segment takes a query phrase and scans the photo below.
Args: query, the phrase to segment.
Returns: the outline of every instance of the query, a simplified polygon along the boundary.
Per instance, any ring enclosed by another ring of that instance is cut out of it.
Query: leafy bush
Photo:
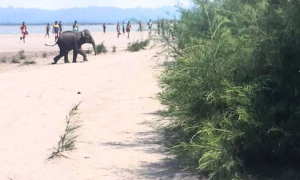
[[[132,52],[136,52],[142,50],[140,49],[145,49],[145,46],[146,48],[149,44],[150,40],[148,38],[147,40],[139,42],[140,41],[137,41],[133,43],[128,46],[128,51]]]
[[[160,101],[168,108],[163,114],[169,125],[165,128],[167,142],[174,152],[183,158],[185,164],[206,174],[212,179],[251,179],[255,177],[264,179],[272,174],[279,179],[299,179],[299,175],[288,172],[299,167],[300,149],[299,137],[300,117],[300,83],[298,79],[300,67],[300,53],[299,49],[300,37],[300,1],[244,0],[211,1],[203,0],[194,0],[195,5],[193,9],[181,10],[181,18],[174,32],[175,40],[171,42],[168,37],[162,35],[159,40],[164,43],[164,51],[168,51],[175,59],[172,63],[168,63],[163,74],[160,79],[163,92],[159,95]]]
[[[107,50],[103,42],[101,44],[96,47],[97,54],[106,53],[107,53]]]

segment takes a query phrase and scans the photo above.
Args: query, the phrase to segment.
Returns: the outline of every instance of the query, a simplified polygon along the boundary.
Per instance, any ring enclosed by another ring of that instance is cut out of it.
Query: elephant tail
[[[56,46],[57,45],[57,41],[54,45],[51,45],[45,44],[45,46]]]

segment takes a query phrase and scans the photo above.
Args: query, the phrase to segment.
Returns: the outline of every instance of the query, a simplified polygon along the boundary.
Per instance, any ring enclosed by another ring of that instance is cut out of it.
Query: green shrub
[[[103,42],[101,44],[96,47],[97,54],[106,53],[107,53],[107,50]]]
[[[246,1],[242,0],[214,1],[196,0],[194,8],[181,11],[181,16],[174,33],[176,41],[170,41],[170,38],[162,34],[159,40],[164,43],[163,53],[176,58],[173,63],[168,63],[163,74],[160,79],[163,90],[159,96],[160,100],[167,108],[163,114],[169,125],[165,128],[167,143],[175,154],[181,157],[186,165],[208,175],[212,179],[251,179],[255,177],[262,179],[298,179],[300,175],[284,172],[289,172],[299,167],[300,147],[299,139],[300,115],[300,83],[298,79],[300,67],[300,53],[299,49],[300,41],[300,1],[283,1],[261,0]]]
[[[150,41],[150,40],[147,39],[147,40],[139,42],[140,41],[137,41],[131,44],[129,44],[128,49],[128,51],[132,52],[136,52],[141,50],[148,46]]]

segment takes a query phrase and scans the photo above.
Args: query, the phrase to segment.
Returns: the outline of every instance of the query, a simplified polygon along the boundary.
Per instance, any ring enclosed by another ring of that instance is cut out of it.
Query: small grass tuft
[[[2,63],[6,63],[7,61],[7,57],[5,56],[3,57],[2,57],[0,62]]]
[[[75,144],[78,135],[75,135],[76,130],[81,127],[81,126],[77,124],[78,123],[72,121],[72,118],[78,114],[78,109],[81,103],[82,102],[80,102],[71,109],[68,116],[66,118],[66,127],[63,135],[61,136],[56,148],[54,146],[54,150],[48,159],[48,160],[53,159],[59,157],[63,157],[67,158],[63,153],[67,151],[72,151],[76,149]]]
[[[34,60],[27,60],[23,62],[22,65],[32,65],[36,64],[36,61]]]
[[[112,48],[113,49],[112,52],[115,53],[116,53],[117,46],[116,48],[115,44]]]
[[[96,47],[97,54],[106,53],[107,53],[107,50],[103,42],[101,44]]]
[[[47,58],[48,57],[48,53],[46,52],[44,52],[42,56],[43,58]]]
[[[19,54],[19,58],[22,60],[26,59],[25,52],[24,50],[20,50],[18,54]]]
[[[11,63],[16,64],[20,63],[20,60],[18,58],[14,57],[12,57]]]
[[[128,51],[132,52],[136,52],[141,50],[144,49],[145,49],[145,47],[149,45],[150,40],[148,38],[147,40],[139,42],[140,41],[137,41],[133,43],[128,45]]]

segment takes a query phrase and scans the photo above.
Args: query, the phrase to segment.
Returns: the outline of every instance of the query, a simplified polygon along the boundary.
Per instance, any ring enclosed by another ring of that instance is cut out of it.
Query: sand
[[[163,109],[156,97],[159,92],[157,77],[161,72],[159,65],[160,61],[153,57],[159,49],[155,48],[133,53],[125,51],[128,43],[140,39],[147,39],[147,33],[134,32],[129,40],[123,35],[118,39],[115,33],[92,33],[97,44],[103,41],[110,51],[104,55],[88,55],[89,61],[82,63],[82,57],[78,56],[78,63],[64,64],[62,58],[57,65],[51,65],[54,56],[58,51],[58,47],[45,47],[45,43],[54,44],[54,37],[46,38],[41,34],[30,34],[27,38],[25,43],[20,42],[18,35],[0,35],[0,59],[4,56],[12,56],[22,49],[27,54],[27,58],[33,59],[38,63],[35,65],[25,66],[18,64],[0,63],[0,180],[111,180],[160,179],[167,180],[198,179],[181,171],[177,166],[173,156],[167,153],[161,142],[162,136],[150,125],[159,118],[157,112]],[[51,160],[47,160],[59,140],[59,136],[63,134],[66,123],[65,118],[72,107],[82,101],[79,110],[79,115],[74,118],[81,126],[76,132],[79,136],[75,145],[77,149],[69,153],[64,153],[69,158],[59,158]],[[117,48],[117,53],[112,53],[111,48],[114,44]],[[44,58],[40,56],[45,52],[51,56]],[[84,49],[92,48],[92,45],[85,45]]]

